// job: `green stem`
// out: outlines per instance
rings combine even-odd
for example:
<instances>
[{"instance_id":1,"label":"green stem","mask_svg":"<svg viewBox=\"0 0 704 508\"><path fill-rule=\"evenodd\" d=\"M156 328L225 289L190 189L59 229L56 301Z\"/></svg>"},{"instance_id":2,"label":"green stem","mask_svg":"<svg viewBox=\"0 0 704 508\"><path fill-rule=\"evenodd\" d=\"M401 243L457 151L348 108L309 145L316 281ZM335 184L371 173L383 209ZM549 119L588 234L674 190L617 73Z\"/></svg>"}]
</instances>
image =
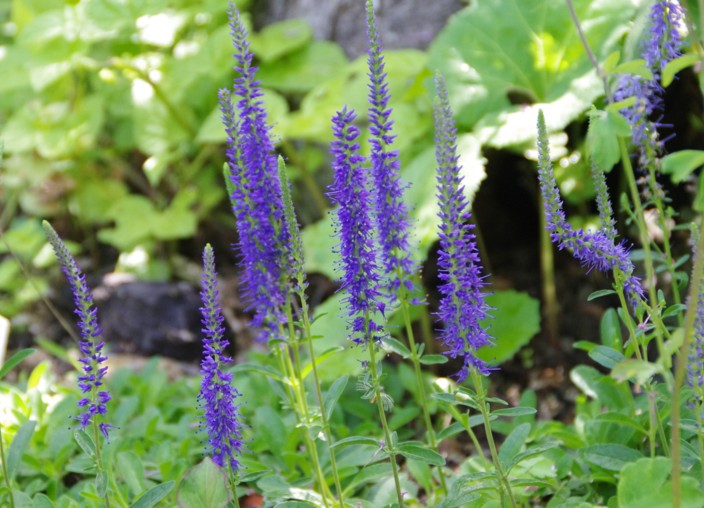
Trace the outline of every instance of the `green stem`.
<instances>
[{"instance_id":1,"label":"green stem","mask_svg":"<svg viewBox=\"0 0 704 508\"><path fill-rule=\"evenodd\" d=\"M373 338L369 338L367 348L369 352L370 358L369 370L373 381L374 394L385 438L385 447L388 449L399 507L400 508L404 506L403 495L401 488L398 467L396 460L396 447L392 440L391 434L386 417L380 380L378 375L376 361L376 345ZM368 330L369 321L368 316L365 316L365 328Z\"/></svg>"},{"instance_id":2,"label":"green stem","mask_svg":"<svg viewBox=\"0 0 704 508\"><path fill-rule=\"evenodd\" d=\"M684 328L684 339L676 358L674 387L672 395L671 436L672 480L672 496L673 508L681 508L681 456L680 441L681 437L680 430L680 404L681 390L684 382L690 347L693 341L694 331L694 324L697 312L697 304L704 265L704 220L702 220L696 248L696 252L688 296L689 304L685 313Z\"/></svg>"},{"instance_id":3,"label":"green stem","mask_svg":"<svg viewBox=\"0 0 704 508\"><path fill-rule=\"evenodd\" d=\"M621 156L621 160L624 170L634 208L635 217L644 254L644 262L650 307L659 313L657 293L655 284L656 278L654 270L653 261L648 233L644 218L644 212L633 169L624 139L620 136L618 139ZM666 368L669 368L671 364L670 359L666 357L662 335L660 328L655 326L655 334L659 357L665 361Z\"/></svg>"},{"instance_id":4,"label":"green stem","mask_svg":"<svg viewBox=\"0 0 704 508\"><path fill-rule=\"evenodd\" d=\"M554 260L552 241L549 233L547 229L547 219L544 213L541 213L540 245L541 280L542 282L542 294L544 306L543 314L546 321L546 328L548 336L548 340L553 348L557 350L561 350L559 335L559 326L558 319L559 311L557 302L555 281ZM541 209L545 209L542 203L543 199L541 195Z\"/></svg>"},{"instance_id":5,"label":"green stem","mask_svg":"<svg viewBox=\"0 0 704 508\"><path fill-rule=\"evenodd\" d=\"M100 434L99 425L96 419L94 417L93 422L93 431L95 444L96 462L96 466L98 474L105 473L107 476L107 473L104 468L101 451L100 442ZM106 508L110 508L110 501L107 489L106 487L105 498L104 496L105 504Z\"/></svg>"},{"instance_id":6,"label":"green stem","mask_svg":"<svg viewBox=\"0 0 704 508\"><path fill-rule=\"evenodd\" d=\"M3 442L2 437L2 424L0 424L0 459L2 463L3 476L8 490L8 494L10 499L10 507L15 508L14 498L10 482L9 474L7 468Z\"/></svg>"},{"instance_id":7,"label":"green stem","mask_svg":"<svg viewBox=\"0 0 704 508\"><path fill-rule=\"evenodd\" d=\"M313 346L311 326L309 315L309 311L305 295L302 291L299 295L301 302L301 314L303 322L304 330L303 330L309 353L317 398L320 409L323 431L328 445L330 462L334 481L338 497L340 508L344 507L343 494L333 446L333 441L325 406L318 373L316 357Z\"/></svg>"},{"instance_id":8,"label":"green stem","mask_svg":"<svg viewBox=\"0 0 704 508\"><path fill-rule=\"evenodd\" d=\"M471 374L477 396L478 406L483 418L485 431L500 488L500 493L502 506L505 506L505 496L508 495L509 501L512 508L516 508L516 502L507 476L503 470L498 455L497 449L493 438L493 434L490 423L488 403L486 401L486 396L481 377L475 369L471 369Z\"/></svg>"},{"instance_id":9,"label":"green stem","mask_svg":"<svg viewBox=\"0 0 704 508\"><path fill-rule=\"evenodd\" d=\"M656 441L655 436L656 431L659 434L663 450L667 456L670 452L667 442L668 442L656 404L655 405L656 396L655 392L649 379L645 384L646 393L650 400L649 405L650 413L648 434L649 438L651 458L655 456ZM614 270L614 277L616 281L615 285L617 292L624 314L627 328L634 345L634 351L639 361L646 361L647 357L647 352L644 345L641 352L641 345L638 340L636 328L628 310L628 305L623 288L623 274L619 271Z\"/></svg>"},{"instance_id":10,"label":"green stem","mask_svg":"<svg viewBox=\"0 0 704 508\"><path fill-rule=\"evenodd\" d=\"M425 383L423 379L421 368L420 359L415 341L408 307L407 294L405 293L400 297L401 308L404 320L411 353L411 359L414 368L418 389L418 393L428 435L429 443L432 448L439 452L437 439L429 412L425 389ZM441 485L445 496L448 492L445 477L441 466L438 466L438 472Z\"/></svg>"},{"instance_id":11,"label":"green stem","mask_svg":"<svg viewBox=\"0 0 704 508\"><path fill-rule=\"evenodd\" d=\"M310 436L310 431L311 421L305 392L303 388L301 373L300 357L294 335L293 340L293 344L290 348L293 354L295 363L292 362L289 354L285 355L287 367L292 375L291 379L294 386L294 392L297 405L297 409L300 413L303 421L304 437L310 454L321 491L321 495L324 505L328 507L328 498L332 496L327 485L321 466L316 443Z\"/></svg>"},{"instance_id":12,"label":"green stem","mask_svg":"<svg viewBox=\"0 0 704 508\"><path fill-rule=\"evenodd\" d=\"M287 140L282 140L282 146L285 151L287 156L300 171L303 182L316 205L320 217L324 216L325 212L328 208L328 202L324 195L321 191L306 163L298 154L298 151L292 146L291 142Z\"/></svg>"},{"instance_id":13,"label":"green stem","mask_svg":"<svg viewBox=\"0 0 704 508\"><path fill-rule=\"evenodd\" d=\"M236 508L239 508L239 500L237 492L237 480L231 466L228 466L228 476L230 487L233 497L233 501Z\"/></svg>"}]
</instances>

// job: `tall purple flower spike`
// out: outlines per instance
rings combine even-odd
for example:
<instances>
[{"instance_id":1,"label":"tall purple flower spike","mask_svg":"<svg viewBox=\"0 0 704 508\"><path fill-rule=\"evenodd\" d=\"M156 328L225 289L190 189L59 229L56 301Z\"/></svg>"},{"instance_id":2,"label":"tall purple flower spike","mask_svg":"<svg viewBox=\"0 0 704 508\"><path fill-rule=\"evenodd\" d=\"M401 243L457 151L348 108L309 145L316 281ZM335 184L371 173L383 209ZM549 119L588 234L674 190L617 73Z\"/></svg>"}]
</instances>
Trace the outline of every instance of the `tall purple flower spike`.
<instances>
[{"instance_id":1,"label":"tall purple flower spike","mask_svg":"<svg viewBox=\"0 0 704 508\"><path fill-rule=\"evenodd\" d=\"M239 234L238 245L243 267L242 284L244 298L254 312L253 326L261 330L259 340L283 339L280 329L286 318L284 310L287 300L288 283L291 271L291 255L290 236L285 220L281 184L279 178L277 161L262 100L262 90L256 78L256 68L252 64L253 55L247 41L247 33L237 9L230 3L229 17L238 76L235 80L234 93L239 98L234 106L228 90L219 90L221 116L227 135L227 153L232 193L230 199Z\"/></svg>"},{"instance_id":2,"label":"tall purple flower spike","mask_svg":"<svg viewBox=\"0 0 704 508\"><path fill-rule=\"evenodd\" d=\"M43 221L43 227L46 235L52 247L70 286L73 297L81 338L78 343L81 354L79 361L83 367L83 374L78 377L78 386L84 396L77 402L81 413L74 418L79 424L78 429L84 429L97 419L99 429L107 440L109 429L115 427L102 421L107 413L107 404L111 399L110 394L104 386L103 380L108 368L104 364L108 357L102 352L104 347L103 332L97 318L97 309L94 304L92 296L84 275L79 268L74 258L49 222Z\"/></svg>"},{"instance_id":3,"label":"tall purple flower spike","mask_svg":"<svg viewBox=\"0 0 704 508\"><path fill-rule=\"evenodd\" d=\"M391 147L396 136L392 133L393 121L389 119L393 110L387 105L390 99L381 42L377 29L372 2L367 0L367 26L369 45L368 56L369 80L369 112L371 152L370 156L374 189L375 207L374 213L376 220L379 239L381 263L386 276L390 300L393 301L401 288L409 292L413 290L413 284L411 279L417 268L411 256L409 241L409 213L402 196L408 185L401 181L399 174L400 163L398 151Z\"/></svg>"},{"instance_id":4,"label":"tall purple flower spike","mask_svg":"<svg viewBox=\"0 0 704 508\"><path fill-rule=\"evenodd\" d=\"M383 313L384 307L381 296L373 228L370 213L370 198L366 172L363 167L365 160L359 153L358 128L353 125L356 115L354 111L345 108L332 117L334 140L331 144L331 151L333 158L334 180L330 187L328 195L337 207L337 232L340 240L339 251L343 273L341 281L341 289L346 291L345 301L348 305L348 314L351 319L351 339L358 344L368 344L377 339L382 332L381 326L374 321L373 314L378 311Z\"/></svg>"},{"instance_id":5,"label":"tall purple flower spike","mask_svg":"<svg viewBox=\"0 0 704 508\"><path fill-rule=\"evenodd\" d=\"M443 325L440 336L443 343L449 348L446 354L452 358L463 357L463 364L456 377L459 382L465 381L472 368L485 376L492 369L475 354L479 348L492 344L492 339L481 323L488 315L489 308L482 289L485 285L480 258L472 229L473 225L469 223L471 216L469 204L464 194L457 152L456 128L449 102L445 83L441 76L436 77L437 97L435 109L435 136L437 168L437 193L440 209L439 216L441 220L439 233L440 247L438 260L441 298L438 315Z\"/></svg>"},{"instance_id":6,"label":"tall purple flower spike","mask_svg":"<svg viewBox=\"0 0 704 508\"><path fill-rule=\"evenodd\" d=\"M234 471L238 471L240 467L239 459L243 445L239 408L235 401L240 394L232 385L232 374L224 370L223 366L232 360L224 354L229 342L224 338L223 317L219 299L213 249L208 243L203 251L203 273L201 281L201 306L203 342L203 358L201 364L201 388L198 398L200 407L203 411L201 427L206 430L208 437L209 452L214 462L220 466L228 466Z\"/></svg>"}]
</instances>

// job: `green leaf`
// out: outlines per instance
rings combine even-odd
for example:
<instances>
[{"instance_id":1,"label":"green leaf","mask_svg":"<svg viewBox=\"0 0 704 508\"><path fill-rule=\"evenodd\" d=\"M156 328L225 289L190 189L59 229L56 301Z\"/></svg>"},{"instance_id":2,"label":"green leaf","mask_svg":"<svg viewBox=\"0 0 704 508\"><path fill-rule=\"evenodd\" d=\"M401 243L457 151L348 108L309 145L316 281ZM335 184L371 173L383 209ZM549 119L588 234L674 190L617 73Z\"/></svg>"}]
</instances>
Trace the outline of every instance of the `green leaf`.
<instances>
[{"instance_id":1,"label":"green leaf","mask_svg":"<svg viewBox=\"0 0 704 508\"><path fill-rule=\"evenodd\" d=\"M531 407L512 407L510 408L503 408L492 411L492 415L496 416L511 417L524 416L538 413L536 409Z\"/></svg>"},{"instance_id":2,"label":"green leaf","mask_svg":"<svg viewBox=\"0 0 704 508\"><path fill-rule=\"evenodd\" d=\"M525 293L511 290L497 291L485 299L488 305L493 308L490 318L483 322L483 326L490 326L490 333L495 339L493 345L483 347L477 353L478 357L493 364L499 364L513 357L534 335L540 331L540 308L539 301Z\"/></svg>"},{"instance_id":3,"label":"green leaf","mask_svg":"<svg viewBox=\"0 0 704 508\"><path fill-rule=\"evenodd\" d=\"M26 348L16 352L2 364L2 367L0 367L0 380L11 371L14 367L20 363L26 358L35 352L37 350L34 348Z\"/></svg>"},{"instance_id":4,"label":"green leaf","mask_svg":"<svg viewBox=\"0 0 704 508\"><path fill-rule=\"evenodd\" d=\"M672 505L671 460L665 457L641 458L640 459L622 468L618 486L618 508L659 508ZM700 488L696 479L690 476L682 476L681 481L681 508L701 508L704 504L704 494Z\"/></svg>"},{"instance_id":5,"label":"green leaf","mask_svg":"<svg viewBox=\"0 0 704 508\"><path fill-rule=\"evenodd\" d=\"M412 355L411 351L409 350L407 346L398 340L392 337L388 337L383 340L383 345L388 347L392 351L405 359L409 359Z\"/></svg>"},{"instance_id":6,"label":"green leaf","mask_svg":"<svg viewBox=\"0 0 704 508\"><path fill-rule=\"evenodd\" d=\"M594 164L603 171L608 172L621 158L619 138L630 136L631 130L630 124L626 118L618 112L609 110L603 111L592 108L590 115L590 120L588 129L586 142L590 157Z\"/></svg>"},{"instance_id":7,"label":"green leaf","mask_svg":"<svg viewBox=\"0 0 704 508\"><path fill-rule=\"evenodd\" d=\"M348 60L339 45L328 41L313 41L298 50L269 63L262 64L257 75L264 87L287 93L306 93L332 77L344 73Z\"/></svg>"},{"instance_id":8,"label":"green leaf","mask_svg":"<svg viewBox=\"0 0 704 508\"><path fill-rule=\"evenodd\" d=\"M603 345L619 351L622 349L622 344L623 340L621 334L620 322L617 313L614 309L610 308L604 312L600 322L600 339Z\"/></svg>"},{"instance_id":9,"label":"green leaf","mask_svg":"<svg viewBox=\"0 0 704 508\"><path fill-rule=\"evenodd\" d=\"M587 297L587 301L591 301L604 296L613 295L617 294L616 291L610 289L606 289L604 290L598 290L593 292Z\"/></svg>"},{"instance_id":10,"label":"green leaf","mask_svg":"<svg viewBox=\"0 0 704 508\"><path fill-rule=\"evenodd\" d=\"M660 371L660 367L656 364L642 360L632 359L624 359L614 366L611 375L615 380L621 383L633 379L635 379L638 384L644 384L654 375Z\"/></svg>"},{"instance_id":11,"label":"green leaf","mask_svg":"<svg viewBox=\"0 0 704 508\"><path fill-rule=\"evenodd\" d=\"M157 505L159 501L166 497L176 485L174 481L169 481L156 485L145 492L133 503L130 506L130 508L150 508Z\"/></svg>"},{"instance_id":12,"label":"green leaf","mask_svg":"<svg viewBox=\"0 0 704 508\"><path fill-rule=\"evenodd\" d=\"M661 79L662 88L667 88L672 82L676 74L682 70L699 62L700 56L695 53L687 53L668 62L662 72Z\"/></svg>"},{"instance_id":13,"label":"green leaf","mask_svg":"<svg viewBox=\"0 0 704 508\"><path fill-rule=\"evenodd\" d=\"M504 469L517 456L524 444L530 432L531 425L525 422L524 424L518 425L506 438L499 451L499 460Z\"/></svg>"},{"instance_id":14,"label":"green leaf","mask_svg":"<svg viewBox=\"0 0 704 508\"><path fill-rule=\"evenodd\" d=\"M445 466L445 460L441 455L427 447L421 443L406 442L404 443L400 443L397 448L397 452L410 459L414 459L427 464L437 466Z\"/></svg>"},{"instance_id":15,"label":"green leaf","mask_svg":"<svg viewBox=\"0 0 704 508\"><path fill-rule=\"evenodd\" d=\"M612 348L601 345L597 345L588 352L589 357L599 364L609 369L613 368L616 364L625 359L622 353Z\"/></svg>"},{"instance_id":16,"label":"green leaf","mask_svg":"<svg viewBox=\"0 0 704 508\"><path fill-rule=\"evenodd\" d=\"M227 486L227 480L225 472L220 468L207 456L202 462L188 470L183 479L179 488L178 495L178 503L180 508L222 508L227 505L229 498Z\"/></svg>"},{"instance_id":17,"label":"green leaf","mask_svg":"<svg viewBox=\"0 0 704 508\"><path fill-rule=\"evenodd\" d=\"M675 184L683 182L695 170L704 164L704 151L700 150L681 150L677 152L669 154L662 158L661 165L661 171L666 174L670 174L672 180Z\"/></svg>"},{"instance_id":18,"label":"green leaf","mask_svg":"<svg viewBox=\"0 0 704 508\"><path fill-rule=\"evenodd\" d=\"M425 355L420 358L420 363L424 365L430 365L443 364L448 362L447 356L439 354L428 354L430 355Z\"/></svg>"},{"instance_id":19,"label":"green leaf","mask_svg":"<svg viewBox=\"0 0 704 508\"><path fill-rule=\"evenodd\" d=\"M620 471L627 464L635 461L642 457L642 453L634 449L618 444L597 444L588 446L580 450L580 453L584 459L592 464L607 470L616 472Z\"/></svg>"},{"instance_id":20,"label":"green leaf","mask_svg":"<svg viewBox=\"0 0 704 508\"><path fill-rule=\"evenodd\" d=\"M26 420L17 431L7 452L6 462L7 472L11 481L13 479L22 461L22 456L29 443L38 421L32 420Z\"/></svg>"},{"instance_id":21,"label":"green leaf","mask_svg":"<svg viewBox=\"0 0 704 508\"><path fill-rule=\"evenodd\" d=\"M633 402L633 398L628 387L623 384L618 384L614 379L600 373L595 369L586 365L581 365L574 368L570 373L570 378L577 387L590 397L598 401L607 408L614 411L618 411L625 407L632 407Z\"/></svg>"},{"instance_id":22,"label":"green leaf","mask_svg":"<svg viewBox=\"0 0 704 508\"><path fill-rule=\"evenodd\" d=\"M335 346L319 354L317 354L315 358L316 366L317 367L322 363L327 360L335 356L340 353L344 352L344 348L340 346ZM313 363L309 362L301 371L301 378L305 380L313 370Z\"/></svg>"},{"instance_id":23,"label":"green leaf","mask_svg":"<svg viewBox=\"0 0 704 508\"><path fill-rule=\"evenodd\" d=\"M454 436L464 431L465 427L459 422L453 422L452 424L445 428L440 431L437 436L438 442L442 442L444 440Z\"/></svg>"},{"instance_id":24,"label":"green leaf","mask_svg":"<svg viewBox=\"0 0 704 508\"><path fill-rule=\"evenodd\" d=\"M250 39L251 47L256 56L264 63L268 63L294 51L306 45L312 38L313 33L311 27L305 19L291 19L268 25L262 29L259 33L251 34Z\"/></svg>"},{"instance_id":25,"label":"green leaf","mask_svg":"<svg viewBox=\"0 0 704 508\"><path fill-rule=\"evenodd\" d=\"M365 445L377 447L377 448L381 446L378 440L370 437L358 436L352 436L335 442L331 447L337 449L355 445Z\"/></svg>"},{"instance_id":26,"label":"green leaf","mask_svg":"<svg viewBox=\"0 0 704 508\"><path fill-rule=\"evenodd\" d=\"M335 380L325 395L324 398L325 413L328 420L330 419L337 403L340 397L344 391L348 383L349 376L343 376L336 380Z\"/></svg>"},{"instance_id":27,"label":"green leaf","mask_svg":"<svg viewBox=\"0 0 704 508\"><path fill-rule=\"evenodd\" d=\"M344 489L344 493L346 496L352 494L357 487L366 483L375 482L380 479L387 478L389 474L390 466L388 462L383 462L381 463L371 464L366 466L359 471L346 486Z\"/></svg>"},{"instance_id":28,"label":"green leaf","mask_svg":"<svg viewBox=\"0 0 704 508\"><path fill-rule=\"evenodd\" d=\"M563 3L540 0L479 0L454 15L429 48L429 59L446 79L451 101L461 129L468 130L476 126L480 139L491 146L502 147L533 141L536 135L535 124L538 109L544 110L550 132L562 130L591 106L595 99L604 93L603 86L576 35L569 11ZM573 2L588 42L598 60L603 60L618 47L621 36L627 32L635 7L631 0L598 1L578 0Z\"/></svg>"},{"instance_id":29,"label":"green leaf","mask_svg":"<svg viewBox=\"0 0 704 508\"><path fill-rule=\"evenodd\" d=\"M644 59L637 59L629 61L620 64L614 69L613 74L617 75L626 74L637 75L647 80L651 80L653 76L651 71Z\"/></svg>"},{"instance_id":30,"label":"green leaf","mask_svg":"<svg viewBox=\"0 0 704 508\"><path fill-rule=\"evenodd\" d=\"M90 458L94 458L96 453L96 445L91 436L84 430L75 430L74 433L74 437L77 443L86 455Z\"/></svg>"},{"instance_id":31,"label":"green leaf","mask_svg":"<svg viewBox=\"0 0 704 508\"><path fill-rule=\"evenodd\" d=\"M140 457L134 451L130 450L117 453L117 469L119 473L119 477L125 482L132 495L136 495L144 490L144 468Z\"/></svg>"}]
</instances>

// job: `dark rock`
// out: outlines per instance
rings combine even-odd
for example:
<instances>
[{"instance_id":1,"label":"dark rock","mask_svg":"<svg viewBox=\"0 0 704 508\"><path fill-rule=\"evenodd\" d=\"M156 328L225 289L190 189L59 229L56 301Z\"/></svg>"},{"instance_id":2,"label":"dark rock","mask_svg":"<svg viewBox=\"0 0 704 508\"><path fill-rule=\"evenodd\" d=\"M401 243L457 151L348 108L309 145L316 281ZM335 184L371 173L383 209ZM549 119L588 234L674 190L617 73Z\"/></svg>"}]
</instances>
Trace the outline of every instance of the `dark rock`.
<instances>
[{"instance_id":1,"label":"dark rock","mask_svg":"<svg viewBox=\"0 0 704 508\"><path fill-rule=\"evenodd\" d=\"M202 347L200 329L200 299L197 289L187 283L148 282L116 279L112 277L106 277L101 285L94 290L94 296L98 311L99 319L111 351L144 355L160 355L181 360L196 361L200 359Z\"/></svg>"},{"instance_id":2,"label":"dark rock","mask_svg":"<svg viewBox=\"0 0 704 508\"><path fill-rule=\"evenodd\" d=\"M355 58L365 53L367 48L365 4L363 0L280 0L258 0L253 7L254 24L257 29L275 22L292 18L304 18L311 24L315 37L319 39L332 40L340 44L350 57ZM458 0L435 0L431 2L424 0L375 0L377 20L384 47L389 49L408 48L425 49L437 34L445 25L449 16L463 7L463 3Z\"/></svg>"}]
</instances>

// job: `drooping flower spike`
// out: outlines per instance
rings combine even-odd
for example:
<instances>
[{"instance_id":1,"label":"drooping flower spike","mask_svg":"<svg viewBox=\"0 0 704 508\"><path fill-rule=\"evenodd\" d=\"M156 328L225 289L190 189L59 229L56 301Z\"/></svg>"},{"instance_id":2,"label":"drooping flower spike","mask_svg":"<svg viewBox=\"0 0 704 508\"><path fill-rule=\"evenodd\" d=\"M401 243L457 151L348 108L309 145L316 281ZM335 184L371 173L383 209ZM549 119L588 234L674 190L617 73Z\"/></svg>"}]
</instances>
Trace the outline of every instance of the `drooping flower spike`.
<instances>
[{"instance_id":1,"label":"drooping flower spike","mask_svg":"<svg viewBox=\"0 0 704 508\"><path fill-rule=\"evenodd\" d=\"M606 186L599 168L592 168L596 173L597 202L603 227L595 231L574 230L568 222L565 215L550 156L544 117L541 110L538 117L538 143L539 159L538 163L540 188L543 199L547 228L550 232L552 242L557 244L559 249L570 249L573 255L587 270L596 269L605 273L611 272L616 269L620 270L624 276L624 290L631 306L635 309L643 297L643 290L639 278L633 275L634 266L628 255L628 250L624 242L616 243L610 202L606 193Z\"/></svg>"},{"instance_id":2,"label":"drooping flower spike","mask_svg":"<svg viewBox=\"0 0 704 508\"><path fill-rule=\"evenodd\" d=\"M229 12L231 33L235 50L235 69L239 76L235 80L234 93L238 100L234 106L228 90L219 90L221 116L227 135L227 152L231 193L230 200L237 224L239 239L238 245L243 267L242 279L243 295L254 315L253 326L261 329L260 340L281 339L280 329L285 320L284 312L291 269L290 234L285 222L282 190L278 170L278 165L262 100L262 91L252 61L253 55L247 41L247 33L239 13L234 5L230 4Z\"/></svg>"},{"instance_id":3,"label":"drooping flower spike","mask_svg":"<svg viewBox=\"0 0 704 508\"><path fill-rule=\"evenodd\" d=\"M240 421L239 406L235 401L241 395L232 384L233 377L231 373L224 370L224 366L232 360L225 354L229 343L224 336L223 324L224 319L220 305L213 249L208 243L203 252L203 273L201 281L201 301L203 356L201 364L201 388L198 398L200 407L203 413L201 427L207 432L208 452L216 464L222 467L229 466L233 472L240 470L239 458L243 448L242 430L243 426Z\"/></svg>"},{"instance_id":4,"label":"drooping flower spike","mask_svg":"<svg viewBox=\"0 0 704 508\"><path fill-rule=\"evenodd\" d=\"M359 154L358 128L352 124L356 117L355 111L345 108L332 117L334 140L331 144L333 159L334 180L330 187L328 195L337 207L337 230L340 241L339 245L340 263L342 270L341 289L346 292L345 300L348 306L348 314L351 319L351 338L356 343L374 346L371 342L378 339L382 328L374 321L373 316L377 311L383 313L385 307L381 299L376 251L372 220L370 213L370 194L368 190L367 174L363 166L365 158Z\"/></svg>"},{"instance_id":5,"label":"drooping flower spike","mask_svg":"<svg viewBox=\"0 0 704 508\"><path fill-rule=\"evenodd\" d=\"M482 290L486 284L474 235L469 204L464 193L457 152L456 128L449 102L445 82L441 76L436 76L437 99L435 109L435 125L437 172L437 194L440 210L440 247L438 260L441 298L438 316L443 325L440 335L441 341L450 349L445 353L452 358L463 357L463 364L456 377L459 382L465 381L472 368L485 376L491 369L476 353L479 348L492 344L492 339L481 323L488 315L489 308Z\"/></svg>"},{"instance_id":6,"label":"drooping flower spike","mask_svg":"<svg viewBox=\"0 0 704 508\"><path fill-rule=\"evenodd\" d=\"M104 346L103 333L97 317L97 309L94 304L92 296L84 275L66 246L48 221L43 221L43 228L67 279L73 296L80 334L79 347L82 356L79 360L83 367L83 374L78 377L78 385L84 397L77 402L81 413L73 418L79 423L78 428L83 429L97 421L99 430L108 439L108 430L115 427L104 421L107 411L107 404L111 399L110 394L104 386L103 380L108 368L104 364L107 358L103 351Z\"/></svg>"},{"instance_id":7,"label":"drooping flower spike","mask_svg":"<svg viewBox=\"0 0 704 508\"><path fill-rule=\"evenodd\" d=\"M390 118L393 110L388 106L390 97L381 42L377 29L372 0L367 0L367 26L369 45L368 54L369 82L368 89L371 155L370 155L374 192L374 214L376 221L380 247L381 263L387 282L387 292L391 302L395 299L399 290L412 291L413 285L411 279L417 268L411 256L409 240L409 214L402 197L407 186L399 176L400 165L398 151L392 148L395 136L392 132L393 122Z\"/></svg>"}]
</instances>

